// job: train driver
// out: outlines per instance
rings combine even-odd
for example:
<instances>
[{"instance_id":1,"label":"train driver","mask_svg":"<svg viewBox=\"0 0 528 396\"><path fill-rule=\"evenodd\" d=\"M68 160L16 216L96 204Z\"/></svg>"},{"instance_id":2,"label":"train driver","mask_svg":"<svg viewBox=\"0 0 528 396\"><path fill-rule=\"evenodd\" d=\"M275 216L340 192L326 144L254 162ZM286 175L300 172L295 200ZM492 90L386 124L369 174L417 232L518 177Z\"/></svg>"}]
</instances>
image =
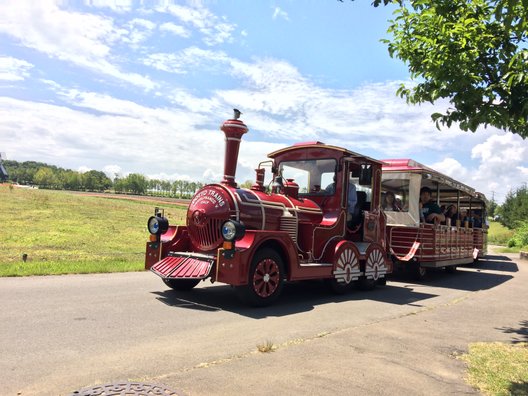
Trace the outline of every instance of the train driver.
<instances>
[{"instance_id":1,"label":"train driver","mask_svg":"<svg viewBox=\"0 0 528 396\"><path fill-rule=\"evenodd\" d=\"M425 186L420 189L420 215L421 221L429 223L433 223L438 224L445 221L445 217L440 208L431 198L432 194L431 189Z\"/></svg>"}]
</instances>

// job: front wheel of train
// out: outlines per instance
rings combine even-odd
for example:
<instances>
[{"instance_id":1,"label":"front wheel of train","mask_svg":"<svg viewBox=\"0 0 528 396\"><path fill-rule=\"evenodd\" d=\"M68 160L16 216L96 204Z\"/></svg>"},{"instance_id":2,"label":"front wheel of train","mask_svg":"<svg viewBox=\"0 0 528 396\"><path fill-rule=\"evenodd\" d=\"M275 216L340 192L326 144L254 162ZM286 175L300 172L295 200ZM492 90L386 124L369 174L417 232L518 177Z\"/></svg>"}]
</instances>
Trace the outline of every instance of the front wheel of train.
<instances>
[{"instance_id":1,"label":"front wheel of train","mask_svg":"<svg viewBox=\"0 0 528 396\"><path fill-rule=\"evenodd\" d=\"M275 301L279 296L282 290L284 281L284 265L279 254L273 250L264 248L258 251L255 255L249 268L248 281L248 285L238 286L235 289L237 294L240 299L251 306L260 307L269 305Z\"/></svg>"}]
</instances>

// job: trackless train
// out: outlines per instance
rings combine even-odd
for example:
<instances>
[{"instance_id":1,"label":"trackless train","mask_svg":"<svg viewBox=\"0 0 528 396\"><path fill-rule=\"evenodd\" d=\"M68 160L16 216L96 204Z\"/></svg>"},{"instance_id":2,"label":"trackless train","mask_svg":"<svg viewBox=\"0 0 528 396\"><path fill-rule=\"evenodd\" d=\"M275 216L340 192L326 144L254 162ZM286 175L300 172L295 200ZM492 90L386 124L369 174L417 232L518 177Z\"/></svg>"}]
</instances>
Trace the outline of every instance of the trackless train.
<instances>
[{"instance_id":1,"label":"trackless train","mask_svg":"<svg viewBox=\"0 0 528 396\"><path fill-rule=\"evenodd\" d=\"M168 287L178 290L189 290L205 279L232 285L240 299L253 306L267 306L279 297L285 281L323 279L336 293L344 293L355 283L365 290L384 283L395 267L411 270L418 277L423 276L429 267L443 267L454 269L456 265L466 264L485 254L486 228L471 227L463 218L453 224L429 224L420 221L419 189L428 186L438 202L448 203L485 216L485 198L469 187L411 160L376 160L340 147L327 145L318 141L301 143L270 153L269 158L256 169L256 181L250 189L239 188L235 180L236 167L241 139L248 129L235 110L235 117L224 122L221 127L226 142L223 180L219 183L206 185L195 194L188 207L185 226L172 226L158 209L147 222L151 236L146 248L145 267L160 276ZM391 194L399 206L382 209L383 201ZM270 166L273 182L269 189L264 185L265 169Z\"/></svg>"}]
</instances>

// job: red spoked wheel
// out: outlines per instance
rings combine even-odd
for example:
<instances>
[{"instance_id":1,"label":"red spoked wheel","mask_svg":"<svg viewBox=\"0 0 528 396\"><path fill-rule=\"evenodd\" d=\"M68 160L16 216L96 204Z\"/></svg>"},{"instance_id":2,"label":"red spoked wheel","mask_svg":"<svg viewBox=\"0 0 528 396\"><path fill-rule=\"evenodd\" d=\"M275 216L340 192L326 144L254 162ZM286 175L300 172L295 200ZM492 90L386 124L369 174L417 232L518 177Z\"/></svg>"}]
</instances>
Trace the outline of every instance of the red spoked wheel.
<instances>
[{"instance_id":1,"label":"red spoked wheel","mask_svg":"<svg viewBox=\"0 0 528 396\"><path fill-rule=\"evenodd\" d=\"M284 278L284 266L280 255L272 249L265 248L258 251L253 258L249 271L248 278L248 284L243 286L236 286L237 295L245 302L253 306L265 306L270 304L276 300L282 291Z\"/></svg>"},{"instance_id":2,"label":"red spoked wheel","mask_svg":"<svg viewBox=\"0 0 528 396\"><path fill-rule=\"evenodd\" d=\"M270 258L265 258L256 264L252 282L254 291L260 298L267 298L274 294L280 283L280 270L277 262Z\"/></svg>"}]
</instances>

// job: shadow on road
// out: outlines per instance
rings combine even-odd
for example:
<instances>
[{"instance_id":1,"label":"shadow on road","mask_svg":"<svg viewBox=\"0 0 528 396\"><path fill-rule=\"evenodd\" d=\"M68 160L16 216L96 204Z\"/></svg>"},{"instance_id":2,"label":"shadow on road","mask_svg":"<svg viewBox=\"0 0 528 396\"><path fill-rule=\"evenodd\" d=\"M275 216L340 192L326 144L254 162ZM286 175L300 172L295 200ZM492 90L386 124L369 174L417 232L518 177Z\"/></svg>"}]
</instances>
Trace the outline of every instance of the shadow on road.
<instances>
[{"instance_id":1,"label":"shadow on road","mask_svg":"<svg viewBox=\"0 0 528 396\"><path fill-rule=\"evenodd\" d=\"M411 281L417 284L438 287L470 291L487 290L505 283L514 277L508 273L514 273L519 271L517 264L507 257L503 256L489 256L474 264L458 267L454 273L447 273L443 268L433 269L429 269L425 279L420 281ZM400 273L391 274L389 279L401 282L408 282L412 279L408 274Z\"/></svg>"},{"instance_id":2,"label":"shadow on road","mask_svg":"<svg viewBox=\"0 0 528 396\"><path fill-rule=\"evenodd\" d=\"M286 283L279 300L269 307L259 308L247 307L241 302L237 298L232 287L227 285L214 285L196 288L189 292L180 292L170 289L153 293L157 299L165 304L173 307L211 312L220 311L228 311L256 319L284 316L313 310L316 306L326 304L338 304L342 302L368 300L391 304L420 306L421 301L437 296L438 295L419 291L420 287L437 287L471 291L486 290L497 286L513 278L512 275L486 271L497 271L514 272L518 270L516 264L506 257L500 256L489 256L488 259L480 261L476 266L461 268L454 274L449 274L442 270L432 271L428 275L427 280L421 283L409 282L409 278L403 275L390 277L386 287L379 287L367 292L354 289L345 295L336 295L329 291L322 281L307 281Z\"/></svg>"},{"instance_id":3,"label":"shadow on road","mask_svg":"<svg viewBox=\"0 0 528 396\"><path fill-rule=\"evenodd\" d=\"M482 259L477 262L470 267L484 270L488 270L510 272L518 272L519 269L516 263L509 258L505 256L493 255L487 255L486 259Z\"/></svg>"},{"instance_id":4,"label":"shadow on road","mask_svg":"<svg viewBox=\"0 0 528 396\"><path fill-rule=\"evenodd\" d=\"M519 328L513 328L509 327L501 328L496 328L499 330L505 333L513 334L517 334L519 336L514 336L513 338L513 342L516 343L524 342L528 342L528 320L524 320L519 323Z\"/></svg>"},{"instance_id":5,"label":"shadow on road","mask_svg":"<svg viewBox=\"0 0 528 396\"><path fill-rule=\"evenodd\" d=\"M158 300L170 306L189 309L207 311L228 311L256 319L285 316L297 313L313 310L316 306L326 304L337 304L348 301L354 301L369 300L401 305L411 304L437 296L433 294L418 292L409 287L402 287L390 285L366 292L354 289L345 295L336 295L329 291L322 281L306 281L286 283L279 300L269 307L257 308L247 307L237 298L231 286L217 285L195 289L190 292L179 292L172 290L167 290L160 292L154 292Z\"/></svg>"}]
</instances>

